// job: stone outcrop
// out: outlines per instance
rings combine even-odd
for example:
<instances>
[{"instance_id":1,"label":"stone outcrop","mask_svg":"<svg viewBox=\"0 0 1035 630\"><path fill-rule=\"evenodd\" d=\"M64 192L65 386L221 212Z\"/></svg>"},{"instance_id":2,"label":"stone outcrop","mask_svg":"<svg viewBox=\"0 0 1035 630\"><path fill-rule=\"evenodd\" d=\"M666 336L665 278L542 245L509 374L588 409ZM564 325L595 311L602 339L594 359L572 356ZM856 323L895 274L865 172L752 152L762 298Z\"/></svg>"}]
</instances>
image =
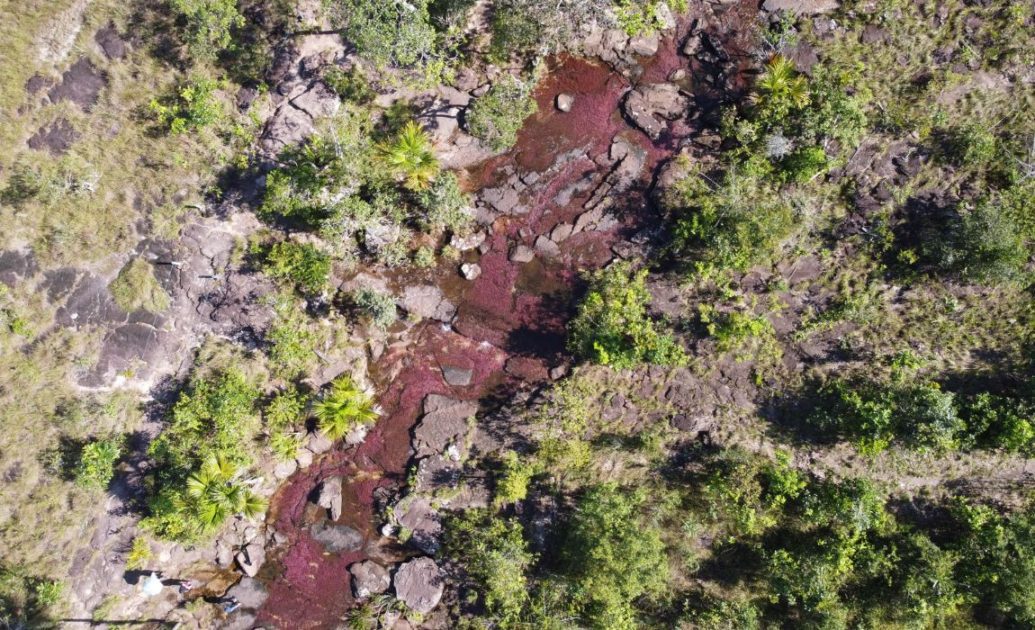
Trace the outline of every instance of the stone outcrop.
<instances>
[{"instance_id":1,"label":"stone outcrop","mask_svg":"<svg viewBox=\"0 0 1035 630\"><path fill-rule=\"evenodd\" d=\"M336 521L340 518L342 511L342 478L337 476L326 479L322 482L318 497L317 503L319 506L327 509L331 520Z\"/></svg>"},{"instance_id":2,"label":"stone outcrop","mask_svg":"<svg viewBox=\"0 0 1035 630\"><path fill-rule=\"evenodd\" d=\"M391 584L391 578L387 569L379 564L371 561L364 561L350 565L349 569L352 579L352 589L354 596L358 599L364 599L376 594L386 593Z\"/></svg>"},{"instance_id":3,"label":"stone outcrop","mask_svg":"<svg viewBox=\"0 0 1035 630\"><path fill-rule=\"evenodd\" d=\"M623 111L630 122L654 140L658 140L671 122L686 114L689 107L689 100L680 90L678 86L667 83L658 83L639 87L631 91L623 102Z\"/></svg>"}]
</instances>

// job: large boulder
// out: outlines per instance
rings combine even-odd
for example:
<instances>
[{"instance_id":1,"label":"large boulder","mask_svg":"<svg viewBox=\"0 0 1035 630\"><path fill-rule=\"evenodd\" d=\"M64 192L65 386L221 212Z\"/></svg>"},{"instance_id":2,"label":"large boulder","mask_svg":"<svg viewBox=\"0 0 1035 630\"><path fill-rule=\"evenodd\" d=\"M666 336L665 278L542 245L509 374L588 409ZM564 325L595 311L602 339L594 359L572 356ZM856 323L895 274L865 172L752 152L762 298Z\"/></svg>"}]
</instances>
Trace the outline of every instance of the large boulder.
<instances>
[{"instance_id":1,"label":"large boulder","mask_svg":"<svg viewBox=\"0 0 1035 630\"><path fill-rule=\"evenodd\" d=\"M663 132L667 129L669 122L675 120L686 113L689 107L689 100L675 84L659 83L639 87L628 94L623 102L623 111L630 121L653 140L658 140Z\"/></svg>"},{"instance_id":2,"label":"large boulder","mask_svg":"<svg viewBox=\"0 0 1035 630\"><path fill-rule=\"evenodd\" d=\"M231 597L235 597L240 602L242 607L256 610L262 607L268 597L268 593L266 589L260 581L252 577L245 577L227 591L226 596Z\"/></svg>"},{"instance_id":3,"label":"large boulder","mask_svg":"<svg viewBox=\"0 0 1035 630\"><path fill-rule=\"evenodd\" d=\"M443 574L432 558L424 557L412 560L400 566L394 578L396 595L409 609L422 614L426 614L432 611L441 599L444 588Z\"/></svg>"},{"instance_id":4,"label":"large boulder","mask_svg":"<svg viewBox=\"0 0 1035 630\"><path fill-rule=\"evenodd\" d=\"M330 519L335 522L340 518L342 511L342 477L330 477L322 482L316 503L321 507L325 508L329 511Z\"/></svg>"},{"instance_id":5,"label":"large boulder","mask_svg":"<svg viewBox=\"0 0 1035 630\"><path fill-rule=\"evenodd\" d=\"M249 577L254 577L258 572L265 560L265 551L263 545L256 541L248 544L236 555L237 562L243 572Z\"/></svg>"},{"instance_id":6,"label":"large boulder","mask_svg":"<svg viewBox=\"0 0 1035 630\"><path fill-rule=\"evenodd\" d=\"M391 580L388 570L382 566L372 561L366 561L352 564L349 569L352 579L352 588L354 596L358 599L364 599L373 595L386 592L390 586Z\"/></svg>"},{"instance_id":7,"label":"large boulder","mask_svg":"<svg viewBox=\"0 0 1035 630\"><path fill-rule=\"evenodd\" d=\"M456 312L456 308L450 301L446 299L441 289L433 285L407 287L404 291L401 306L408 312L422 319L434 319L446 322L450 321Z\"/></svg>"},{"instance_id":8,"label":"large boulder","mask_svg":"<svg viewBox=\"0 0 1035 630\"><path fill-rule=\"evenodd\" d=\"M410 532L409 544L426 553L435 553L439 548L442 529L441 517L425 496L411 496L401 501L395 508L395 513L399 525Z\"/></svg>"},{"instance_id":9,"label":"large boulder","mask_svg":"<svg viewBox=\"0 0 1035 630\"><path fill-rule=\"evenodd\" d=\"M839 0L763 0L762 9L769 12L783 11L800 15L813 15L831 12L837 9L839 5Z\"/></svg>"}]
</instances>

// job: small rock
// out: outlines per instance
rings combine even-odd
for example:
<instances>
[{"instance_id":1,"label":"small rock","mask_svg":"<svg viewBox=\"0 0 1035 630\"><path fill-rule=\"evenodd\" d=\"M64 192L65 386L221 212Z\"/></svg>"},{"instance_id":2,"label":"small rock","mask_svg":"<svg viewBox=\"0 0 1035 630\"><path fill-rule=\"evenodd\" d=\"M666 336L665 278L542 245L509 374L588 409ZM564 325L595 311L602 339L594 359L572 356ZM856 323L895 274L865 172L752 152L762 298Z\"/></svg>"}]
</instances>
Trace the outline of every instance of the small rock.
<instances>
[{"instance_id":1,"label":"small rock","mask_svg":"<svg viewBox=\"0 0 1035 630\"><path fill-rule=\"evenodd\" d=\"M465 236L455 234L451 237L450 246L461 252L469 251L478 248L486 239L486 232L475 232Z\"/></svg>"},{"instance_id":2,"label":"small rock","mask_svg":"<svg viewBox=\"0 0 1035 630\"><path fill-rule=\"evenodd\" d=\"M336 521L340 518L342 510L342 477L330 477L322 482L316 505L328 509L332 521Z\"/></svg>"},{"instance_id":3,"label":"small rock","mask_svg":"<svg viewBox=\"0 0 1035 630\"><path fill-rule=\"evenodd\" d=\"M533 260L535 256L535 252L530 248L524 245L516 245L511 251L509 258L510 262L527 263Z\"/></svg>"},{"instance_id":4,"label":"small rock","mask_svg":"<svg viewBox=\"0 0 1035 630\"><path fill-rule=\"evenodd\" d=\"M442 368L443 377L446 383L455 387L465 387L471 384L473 376L473 370L458 367L446 366Z\"/></svg>"},{"instance_id":5,"label":"small rock","mask_svg":"<svg viewBox=\"0 0 1035 630\"><path fill-rule=\"evenodd\" d=\"M687 72L684 68L679 68L673 71L668 75L668 80L674 82L680 82L684 81L687 77Z\"/></svg>"},{"instance_id":6,"label":"small rock","mask_svg":"<svg viewBox=\"0 0 1035 630\"><path fill-rule=\"evenodd\" d=\"M567 239L573 232L574 226L569 223L561 223L554 227L550 235L550 239L556 243L560 243Z\"/></svg>"},{"instance_id":7,"label":"small rock","mask_svg":"<svg viewBox=\"0 0 1035 630\"><path fill-rule=\"evenodd\" d=\"M539 236L535 242L535 250L545 258L555 258L561 254L560 248L556 243L545 236Z\"/></svg>"},{"instance_id":8,"label":"small rock","mask_svg":"<svg viewBox=\"0 0 1035 630\"><path fill-rule=\"evenodd\" d=\"M221 540L216 544L216 561L217 565L223 568L229 568L234 559L234 554L230 545Z\"/></svg>"},{"instance_id":9,"label":"small rock","mask_svg":"<svg viewBox=\"0 0 1035 630\"><path fill-rule=\"evenodd\" d=\"M285 479L293 474L297 470L298 466L295 460L290 460L277 463L273 472L274 476L278 479Z\"/></svg>"},{"instance_id":10,"label":"small rock","mask_svg":"<svg viewBox=\"0 0 1035 630\"><path fill-rule=\"evenodd\" d=\"M369 432L371 424L363 424L354 428L345 436L344 441L348 446L355 446L362 443L366 438Z\"/></svg>"},{"instance_id":11,"label":"small rock","mask_svg":"<svg viewBox=\"0 0 1035 630\"><path fill-rule=\"evenodd\" d=\"M372 595L386 592L390 586L391 580L388 570L373 561L364 561L352 565L349 569L352 579L352 587L354 595L357 599L364 599Z\"/></svg>"},{"instance_id":12,"label":"small rock","mask_svg":"<svg viewBox=\"0 0 1035 630\"><path fill-rule=\"evenodd\" d=\"M562 93L557 95L555 102L556 107L559 111L567 113L571 111L574 103L574 98L571 94Z\"/></svg>"},{"instance_id":13,"label":"small rock","mask_svg":"<svg viewBox=\"0 0 1035 630\"><path fill-rule=\"evenodd\" d=\"M568 366L563 364L550 368L549 375L552 380L558 380L564 377L568 372Z\"/></svg>"},{"instance_id":14,"label":"small rock","mask_svg":"<svg viewBox=\"0 0 1035 630\"><path fill-rule=\"evenodd\" d=\"M226 595L237 599L243 608L254 609L260 609L268 597L268 592L261 582L252 577L245 577L227 591Z\"/></svg>"},{"instance_id":15,"label":"small rock","mask_svg":"<svg viewBox=\"0 0 1035 630\"><path fill-rule=\"evenodd\" d=\"M635 36L629 40L628 49L633 53L642 57L650 57L656 54L659 48L660 42L658 34L655 33L651 35Z\"/></svg>"},{"instance_id":16,"label":"small rock","mask_svg":"<svg viewBox=\"0 0 1035 630\"><path fill-rule=\"evenodd\" d=\"M237 563L245 574L249 577L254 577L265 560L265 552L263 546L257 542L251 543L244 547L236 556Z\"/></svg>"},{"instance_id":17,"label":"small rock","mask_svg":"<svg viewBox=\"0 0 1035 630\"><path fill-rule=\"evenodd\" d=\"M311 465L314 457L313 452L307 448L302 448L297 452L295 460L299 468L306 468Z\"/></svg>"},{"instance_id":18,"label":"small rock","mask_svg":"<svg viewBox=\"0 0 1035 630\"><path fill-rule=\"evenodd\" d=\"M426 614L432 611L438 604L442 596L444 588L444 582L442 572L431 558L424 557L409 561L400 566L394 578L396 595L408 608L422 614Z\"/></svg>"},{"instance_id":19,"label":"small rock","mask_svg":"<svg viewBox=\"0 0 1035 630\"><path fill-rule=\"evenodd\" d=\"M460 272L463 277L468 280L476 280L481 274L481 269L479 265L475 263L465 263L460 266Z\"/></svg>"},{"instance_id":20,"label":"small rock","mask_svg":"<svg viewBox=\"0 0 1035 630\"><path fill-rule=\"evenodd\" d=\"M320 432L313 432L309 438L307 448L315 454L321 454L326 452L332 448L333 442L322 433Z\"/></svg>"}]
</instances>

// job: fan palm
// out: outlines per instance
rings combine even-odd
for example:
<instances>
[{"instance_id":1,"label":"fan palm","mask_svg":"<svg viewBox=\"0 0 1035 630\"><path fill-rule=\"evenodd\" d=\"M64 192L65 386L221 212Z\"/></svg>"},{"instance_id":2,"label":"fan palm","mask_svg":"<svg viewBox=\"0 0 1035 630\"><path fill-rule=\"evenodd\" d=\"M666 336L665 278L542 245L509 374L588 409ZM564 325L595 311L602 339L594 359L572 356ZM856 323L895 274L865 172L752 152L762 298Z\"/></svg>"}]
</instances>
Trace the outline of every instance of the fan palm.
<instances>
[{"instance_id":1,"label":"fan palm","mask_svg":"<svg viewBox=\"0 0 1035 630\"><path fill-rule=\"evenodd\" d=\"M342 438L357 426L374 422L378 414L373 408L370 398L356 387L350 378L346 376L338 379L332 384L331 388L316 405L314 410L321 431L330 439L337 440Z\"/></svg>"},{"instance_id":2,"label":"fan palm","mask_svg":"<svg viewBox=\"0 0 1035 630\"><path fill-rule=\"evenodd\" d=\"M238 469L233 463L218 455L209 455L198 470L187 479L187 495L192 501L195 513L205 529L209 531L216 528L231 514L242 514L250 518L260 515L265 509L265 502L250 490L237 483Z\"/></svg>"},{"instance_id":3,"label":"fan palm","mask_svg":"<svg viewBox=\"0 0 1035 630\"><path fill-rule=\"evenodd\" d=\"M792 61L782 56L776 55L768 62L765 72L758 78L757 87L759 94L759 100L767 104L767 108L785 113L792 108L800 108L808 104L809 96L808 85L804 77L798 74Z\"/></svg>"},{"instance_id":4,"label":"fan palm","mask_svg":"<svg viewBox=\"0 0 1035 630\"><path fill-rule=\"evenodd\" d=\"M406 187L412 190L422 190L428 187L438 174L440 166L432 150L430 138L416 122L409 121L392 141L384 143L380 146L381 158L392 171L395 176L403 180Z\"/></svg>"}]
</instances>

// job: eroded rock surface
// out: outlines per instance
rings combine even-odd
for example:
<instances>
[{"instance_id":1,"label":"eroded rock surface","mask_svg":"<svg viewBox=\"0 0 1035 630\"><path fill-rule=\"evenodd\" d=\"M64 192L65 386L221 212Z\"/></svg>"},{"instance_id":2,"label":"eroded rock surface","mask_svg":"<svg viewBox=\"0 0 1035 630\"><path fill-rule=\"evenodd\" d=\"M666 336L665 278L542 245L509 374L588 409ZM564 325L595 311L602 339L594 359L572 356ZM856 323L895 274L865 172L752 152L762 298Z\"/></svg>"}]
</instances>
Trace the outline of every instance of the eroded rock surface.
<instances>
[{"instance_id":1,"label":"eroded rock surface","mask_svg":"<svg viewBox=\"0 0 1035 630\"><path fill-rule=\"evenodd\" d=\"M441 599L444 588L444 577L442 572L431 558L424 557L412 560L401 565L394 578L394 584L397 597L411 610L424 614L431 612L438 604Z\"/></svg>"}]
</instances>

